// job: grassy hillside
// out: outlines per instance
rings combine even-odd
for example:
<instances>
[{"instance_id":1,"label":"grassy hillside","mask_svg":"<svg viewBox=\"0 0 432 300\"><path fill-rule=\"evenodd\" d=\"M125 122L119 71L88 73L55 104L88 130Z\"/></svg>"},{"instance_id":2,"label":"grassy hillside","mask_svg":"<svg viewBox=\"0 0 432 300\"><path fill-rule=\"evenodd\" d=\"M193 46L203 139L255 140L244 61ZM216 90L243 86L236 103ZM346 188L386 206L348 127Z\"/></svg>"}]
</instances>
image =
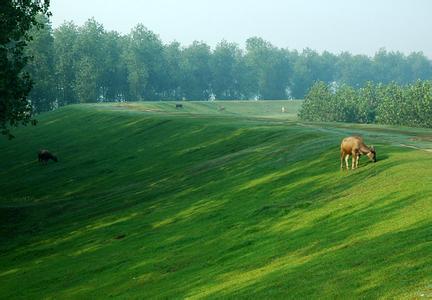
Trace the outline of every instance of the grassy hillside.
<instances>
[{"instance_id":1,"label":"grassy hillside","mask_svg":"<svg viewBox=\"0 0 432 300\"><path fill-rule=\"evenodd\" d=\"M190 101L186 102L182 101L141 102L135 103L119 103L114 105L110 104L102 105L97 105L98 108L116 110L126 110L138 112L157 113L183 115L211 115L215 117L239 116L246 117L266 117L271 118L296 119L297 113L301 106L303 100L273 100L271 101ZM184 108L176 109L176 104L182 104ZM286 110L282 113L282 107Z\"/></svg>"},{"instance_id":2,"label":"grassy hillside","mask_svg":"<svg viewBox=\"0 0 432 300\"><path fill-rule=\"evenodd\" d=\"M432 153L414 148L432 148L432 131L405 128L327 124L303 124L275 109L281 104L261 102L224 104L226 111L220 112L209 103L186 103L184 111L176 111L172 103L70 106L42 115L38 126L19 129L13 142L0 139L0 298L54 299L65 298L272 298L421 298L432 295ZM359 132L378 149L378 163L372 164L362 157L359 170L344 172L339 171L339 143L342 136ZM39 148L47 148L58 154L60 162L41 166L35 159ZM267 112L255 105L275 107Z\"/></svg>"}]
</instances>

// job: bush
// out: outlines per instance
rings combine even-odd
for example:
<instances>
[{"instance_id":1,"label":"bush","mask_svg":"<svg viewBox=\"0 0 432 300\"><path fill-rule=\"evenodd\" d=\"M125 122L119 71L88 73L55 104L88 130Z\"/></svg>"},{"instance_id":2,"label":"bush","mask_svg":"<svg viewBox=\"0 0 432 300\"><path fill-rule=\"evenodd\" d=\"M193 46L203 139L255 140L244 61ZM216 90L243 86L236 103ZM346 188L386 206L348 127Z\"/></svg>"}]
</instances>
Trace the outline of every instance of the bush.
<instances>
[{"instance_id":1,"label":"bush","mask_svg":"<svg viewBox=\"0 0 432 300\"><path fill-rule=\"evenodd\" d=\"M303 120L308 121L329 121L363 123L377 123L393 125L400 125L420 127L432 127L432 81L419 81L415 83L407 86L402 86L392 83L387 85L375 84L368 82L364 87L357 89L344 85L333 90L331 86L321 82L316 82L307 94L298 116Z\"/></svg>"},{"instance_id":2,"label":"bush","mask_svg":"<svg viewBox=\"0 0 432 300\"><path fill-rule=\"evenodd\" d=\"M309 121L330 121L331 116L329 112L332 101L332 94L328 85L323 82L316 82L310 89L305 99L299 112L299 117L304 120Z\"/></svg>"}]
</instances>

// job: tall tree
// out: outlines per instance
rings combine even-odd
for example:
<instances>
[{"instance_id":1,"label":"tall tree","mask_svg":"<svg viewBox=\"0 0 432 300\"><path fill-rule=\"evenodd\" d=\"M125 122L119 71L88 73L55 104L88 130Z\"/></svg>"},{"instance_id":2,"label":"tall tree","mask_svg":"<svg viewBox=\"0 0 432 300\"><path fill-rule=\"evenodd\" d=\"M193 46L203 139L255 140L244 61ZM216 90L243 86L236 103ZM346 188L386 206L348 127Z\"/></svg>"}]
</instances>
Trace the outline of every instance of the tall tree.
<instances>
[{"instance_id":1,"label":"tall tree","mask_svg":"<svg viewBox=\"0 0 432 300\"><path fill-rule=\"evenodd\" d=\"M240 92L240 82L239 77L241 77L240 70L240 65L242 57L242 52L238 45L234 43L229 43L224 40L218 44L213 52L211 60L212 82L212 89L217 99L238 99L241 97Z\"/></svg>"},{"instance_id":2,"label":"tall tree","mask_svg":"<svg viewBox=\"0 0 432 300\"><path fill-rule=\"evenodd\" d=\"M417 80L425 80L432 79L432 62L421 52L414 52L407 56L407 64L409 67L409 77L407 78L407 82L413 82Z\"/></svg>"},{"instance_id":3,"label":"tall tree","mask_svg":"<svg viewBox=\"0 0 432 300\"><path fill-rule=\"evenodd\" d=\"M349 85L358 88L365 85L366 82L374 80L373 65L371 60L368 56L364 55L357 55L353 56L350 52L344 52L339 55L337 65L337 69L336 80L340 83Z\"/></svg>"},{"instance_id":4,"label":"tall tree","mask_svg":"<svg viewBox=\"0 0 432 300\"><path fill-rule=\"evenodd\" d=\"M163 99L172 100L178 100L182 98L181 81L182 75L181 70L181 66L182 52L180 44L177 42L172 42L164 47L164 63L165 67L164 70L165 74L164 78L165 78L163 85L164 86L163 91L164 89Z\"/></svg>"},{"instance_id":5,"label":"tall tree","mask_svg":"<svg viewBox=\"0 0 432 300\"><path fill-rule=\"evenodd\" d=\"M404 79L404 75L410 72L405 63L405 56L400 52L388 52L383 48L377 52L373 58L373 63L374 81L386 84L394 81L395 82L400 84L402 83L406 83Z\"/></svg>"},{"instance_id":6,"label":"tall tree","mask_svg":"<svg viewBox=\"0 0 432 300\"><path fill-rule=\"evenodd\" d=\"M51 25L47 16L42 15L38 15L37 21L43 25L41 29L33 28L30 32L32 39L29 43L26 51L30 57L29 63L26 69L29 73L33 80L34 84L29 96L30 101L34 111L38 113L51 110L55 104L56 96L55 75L53 71L54 69L54 51L52 31Z\"/></svg>"},{"instance_id":7,"label":"tall tree","mask_svg":"<svg viewBox=\"0 0 432 300\"><path fill-rule=\"evenodd\" d=\"M206 44L202 42L194 41L191 45L183 50L181 69L183 74L181 87L185 93L184 95L187 100L207 100L211 94L211 78L212 78L210 65L211 55L210 47Z\"/></svg>"},{"instance_id":8,"label":"tall tree","mask_svg":"<svg viewBox=\"0 0 432 300\"><path fill-rule=\"evenodd\" d=\"M32 82L28 73L23 70L27 63L27 58L25 55L24 50L31 37L28 32L32 26L41 27L42 25L37 22L36 15L40 13L48 15L49 0L38 1L26 0L2 0L0 3L0 130L1 134L13 137L10 131L11 127L21 124L28 124L32 119L32 109L28 102L27 98L32 86Z\"/></svg>"},{"instance_id":9,"label":"tall tree","mask_svg":"<svg viewBox=\"0 0 432 300\"><path fill-rule=\"evenodd\" d=\"M65 22L54 31L54 43L55 65L55 70L57 86L57 98L60 106L79 102L75 87L76 85L76 61L77 55L73 46L76 44L78 36L78 27L72 22Z\"/></svg>"},{"instance_id":10,"label":"tall tree","mask_svg":"<svg viewBox=\"0 0 432 300\"><path fill-rule=\"evenodd\" d=\"M335 77L336 69L335 67L337 60L335 56L325 51L322 55L311 49L307 48L300 53L293 51L290 55L292 63L291 90L293 98L300 99L304 97L308 89L317 81L322 81L325 83L329 83L333 81Z\"/></svg>"},{"instance_id":11,"label":"tall tree","mask_svg":"<svg viewBox=\"0 0 432 300\"><path fill-rule=\"evenodd\" d=\"M272 45L268 42L258 37L251 37L246 42L246 46L245 63L247 67L252 72L247 72L248 76L247 80L249 83L249 93L248 97L257 98L263 98L262 91L263 87L266 82L266 74L268 53Z\"/></svg>"},{"instance_id":12,"label":"tall tree","mask_svg":"<svg viewBox=\"0 0 432 300\"><path fill-rule=\"evenodd\" d=\"M104 63L105 54L103 45L105 41L104 37L105 33L103 26L92 18L87 21L78 31L78 37L74 46L74 50L76 55L76 66L75 70L76 78L76 83L75 88L78 98L81 103L90 102L95 102L103 98L102 87L102 78L103 70L107 67Z\"/></svg>"},{"instance_id":13,"label":"tall tree","mask_svg":"<svg viewBox=\"0 0 432 300\"><path fill-rule=\"evenodd\" d=\"M101 94L103 101L118 101L125 100L128 88L127 75L127 68L125 63L123 54L125 46L125 42L126 38L121 36L114 31L104 33L103 44L99 45L103 50L104 54L103 59L103 65L101 77Z\"/></svg>"},{"instance_id":14,"label":"tall tree","mask_svg":"<svg viewBox=\"0 0 432 300\"><path fill-rule=\"evenodd\" d=\"M154 33L141 24L138 24L128 36L128 43L126 53L125 55L128 72L129 90L129 99L136 100L156 100L160 98L161 92L162 73L163 49L163 45L159 37Z\"/></svg>"},{"instance_id":15,"label":"tall tree","mask_svg":"<svg viewBox=\"0 0 432 300\"><path fill-rule=\"evenodd\" d=\"M270 43L258 37L251 37L246 42L246 51L245 59L247 66L254 71L249 78L252 84L256 86L255 91L250 92L255 93L255 97L263 99L283 99L287 97L288 82L290 70L289 59L286 52L275 47Z\"/></svg>"}]
</instances>

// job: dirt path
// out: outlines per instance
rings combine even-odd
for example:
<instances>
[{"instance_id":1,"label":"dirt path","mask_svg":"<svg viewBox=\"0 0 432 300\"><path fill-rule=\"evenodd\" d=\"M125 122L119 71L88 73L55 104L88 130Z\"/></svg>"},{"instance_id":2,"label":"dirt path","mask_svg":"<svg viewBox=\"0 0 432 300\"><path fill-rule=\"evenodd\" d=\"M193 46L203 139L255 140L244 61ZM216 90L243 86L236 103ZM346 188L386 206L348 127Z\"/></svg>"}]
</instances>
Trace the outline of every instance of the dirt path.
<instances>
[{"instance_id":1,"label":"dirt path","mask_svg":"<svg viewBox=\"0 0 432 300\"><path fill-rule=\"evenodd\" d=\"M400 144L400 146L408 148L412 148L413 149L425 151L431 153L432 153L432 149L428 148L423 148L417 147L412 145Z\"/></svg>"}]
</instances>

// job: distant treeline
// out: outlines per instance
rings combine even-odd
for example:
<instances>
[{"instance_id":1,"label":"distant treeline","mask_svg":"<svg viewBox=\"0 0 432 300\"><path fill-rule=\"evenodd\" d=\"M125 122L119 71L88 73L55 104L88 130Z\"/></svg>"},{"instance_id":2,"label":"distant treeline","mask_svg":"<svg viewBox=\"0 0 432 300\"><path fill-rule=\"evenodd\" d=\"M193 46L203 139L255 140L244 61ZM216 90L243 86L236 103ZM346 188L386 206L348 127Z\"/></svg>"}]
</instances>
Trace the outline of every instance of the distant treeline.
<instances>
[{"instance_id":1,"label":"distant treeline","mask_svg":"<svg viewBox=\"0 0 432 300\"><path fill-rule=\"evenodd\" d=\"M309 121L330 121L345 122L368 123L375 123L421 127L432 127L432 81L423 81L419 80L414 83L406 85L399 85L395 83L385 84L375 84L369 81L364 87L357 89L346 85L338 86L322 82L318 82L314 84L306 96L299 114L301 119Z\"/></svg>"},{"instance_id":2,"label":"distant treeline","mask_svg":"<svg viewBox=\"0 0 432 300\"><path fill-rule=\"evenodd\" d=\"M30 98L36 112L46 111L55 107L74 103L108 101L170 100L243 99L300 99L304 97L308 89L318 80L335 85L346 84L355 87L361 87L368 81L386 84L392 82L400 84L412 83L419 79L432 79L432 62L421 53L412 53L407 56L399 52L389 52L383 49L379 51L372 57L364 55L353 55L347 52L336 55L328 52L318 53L308 48L301 52L276 47L261 38L255 37L247 39L245 49L234 43L222 41L213 49L205 43L197 41L186 47L174 42L164 45L158 35L139 24L126 36L106 29L92 18L80 27L71 22L65 23L53 31L47 19L40 17L40 22L45 24L44 29L33 31L33 40L28 47L28 54L34 57L27 68L35 83Z\"/></svg>"}]
</instances>

